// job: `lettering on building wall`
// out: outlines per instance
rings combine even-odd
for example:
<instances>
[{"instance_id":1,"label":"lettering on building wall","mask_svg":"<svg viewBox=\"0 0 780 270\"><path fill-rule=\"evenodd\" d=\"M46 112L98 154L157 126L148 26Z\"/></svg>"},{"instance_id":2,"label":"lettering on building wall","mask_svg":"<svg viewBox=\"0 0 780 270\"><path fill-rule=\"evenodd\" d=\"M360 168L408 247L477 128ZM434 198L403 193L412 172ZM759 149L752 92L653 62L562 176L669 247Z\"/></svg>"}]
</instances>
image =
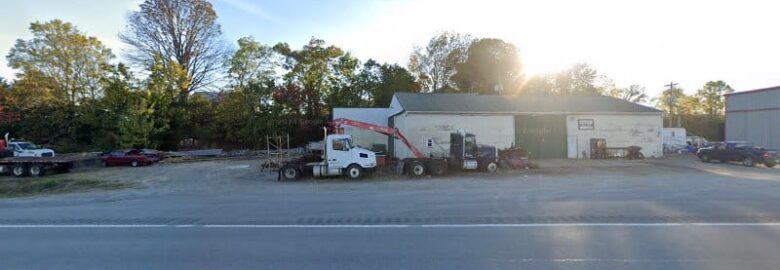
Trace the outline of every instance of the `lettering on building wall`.
<instances>
[{"instance_id":1,"label":"lettering on building wall","mask_svg":"<svg viewBox=\"0 0 780 270\"><path fill-rule=\"evenodd\" d=\"M579 119L578 122L578 129L581 130L594 130L595 126L595 122L594 119Z\"/></svg>"}]
</instances>

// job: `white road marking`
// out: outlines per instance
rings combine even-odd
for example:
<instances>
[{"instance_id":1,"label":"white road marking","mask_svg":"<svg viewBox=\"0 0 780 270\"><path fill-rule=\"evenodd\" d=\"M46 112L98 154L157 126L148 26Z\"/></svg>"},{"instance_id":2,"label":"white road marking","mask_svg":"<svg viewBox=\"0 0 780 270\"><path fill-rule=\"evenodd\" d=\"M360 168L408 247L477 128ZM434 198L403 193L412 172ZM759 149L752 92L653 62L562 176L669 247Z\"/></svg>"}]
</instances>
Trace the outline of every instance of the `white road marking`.
<instances>
[{"instance_id":1,"label":"white road marking","mask_svg":"<svg viewBox=\"0 0 780 270\"><path fill-rule=\"evenodd\" d=\"M364 225L355 224L331 225L308 225L286 224L270 225L272 224L0 224L0 229L7 228L256 228L260 229L265 228L332 228L336 229L341 228L473 228L496 227L528 227L532 228L539 227L650 227L730 227L753 226L771 227L780 226L780 223L534 223L526 224L386 224Z\"/></svg>"}]
</instances>

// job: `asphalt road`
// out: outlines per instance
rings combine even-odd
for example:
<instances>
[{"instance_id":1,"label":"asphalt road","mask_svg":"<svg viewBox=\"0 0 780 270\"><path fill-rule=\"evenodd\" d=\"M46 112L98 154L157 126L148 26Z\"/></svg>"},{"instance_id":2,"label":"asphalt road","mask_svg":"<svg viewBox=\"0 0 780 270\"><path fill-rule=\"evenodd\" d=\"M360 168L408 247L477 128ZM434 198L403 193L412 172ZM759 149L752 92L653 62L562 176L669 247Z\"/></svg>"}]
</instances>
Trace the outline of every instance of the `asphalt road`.
<instances>
[{"instance_id":1,"label":"asphalt road","mask_svg":"<svg viewBox=\"0 0 780 270\"><path fill-rule=\"evenodd\" d=\"M742 167L728 164L704 164L685 159L621 164L584 163L578 166L507 175L466 174L442 179L395 180L377 179L358 182L327 180L281 183L272 181L270 174L259 178L251 163L168 165L149 168L144 171L114 170L116 177L99 171L101 176L148 180L143 174L155 169L167 173L143 189L0 200L0 269L780 269L780 169Z\"/></svg>"}]
</instances>

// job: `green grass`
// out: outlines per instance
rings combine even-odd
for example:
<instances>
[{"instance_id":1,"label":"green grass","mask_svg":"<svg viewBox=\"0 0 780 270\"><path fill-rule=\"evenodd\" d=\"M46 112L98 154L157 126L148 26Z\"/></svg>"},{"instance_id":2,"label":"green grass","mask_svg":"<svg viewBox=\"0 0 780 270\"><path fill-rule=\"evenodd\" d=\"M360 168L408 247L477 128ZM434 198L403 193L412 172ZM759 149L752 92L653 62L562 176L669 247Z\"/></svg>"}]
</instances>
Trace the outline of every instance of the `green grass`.
<instances>
[{"instance_id":1,"label":"green grass","mask_svg":"<svg viewBox=\"0 0 780 270\"><path fill-rule=\"evenodd\" d=\"M0 178L0 197L15 197L54 194L95 190L109 190L122 188L128 185L115 181L106 181L91 179L77 179L65 177L52 176L40 178L33 177L17 178Z\"/></svg>"}]
</instances>

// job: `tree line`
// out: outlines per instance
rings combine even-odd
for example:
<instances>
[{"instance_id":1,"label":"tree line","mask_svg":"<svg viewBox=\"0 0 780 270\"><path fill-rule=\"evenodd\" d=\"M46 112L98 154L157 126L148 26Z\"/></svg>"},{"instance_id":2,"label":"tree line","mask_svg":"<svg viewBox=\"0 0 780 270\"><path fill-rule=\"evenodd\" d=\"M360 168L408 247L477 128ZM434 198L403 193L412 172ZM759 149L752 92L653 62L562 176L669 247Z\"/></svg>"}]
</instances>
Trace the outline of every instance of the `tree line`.
<instances>
[{"instance_id":1,"label":"tree line","mask_svg":"<svg viewBox=\"0 0 780 270\"><path fill-rule=\"evenodd\" d=\"M18 39L6 57L10 67L18 71L13 82L0 78L0 129L62 151L98 151L112 148L145 147L169 150L190 147L258 148L263 146L267 135L290 134L296 144L317 138L333 107L387 107L397 91L518 95L531 94L605 94L635 102L656 101L657 105L672 114L682 112L722 114L722 99L717 94L731 89L722 87L725 83L708 84L694 96L687 97L672 90L651 101L643 87L636 85L620 88L587 64L581 63L554 74L526 77L516 46L500 39L480 38L449 32L438 33L424 46L414 48L407 67L368 59L362 61L343 49L315 37L298 49L284 42L272 45L260 43L252 37L241 37L234 45L224 41L217 14L207 0L146 0L128 18L126 28L118 35L129 49L121 60L98 39L61 20L30 23L31 39ZM679 97L675 99L663 98L665 94Z\"/></svg>"}]
</instances>

